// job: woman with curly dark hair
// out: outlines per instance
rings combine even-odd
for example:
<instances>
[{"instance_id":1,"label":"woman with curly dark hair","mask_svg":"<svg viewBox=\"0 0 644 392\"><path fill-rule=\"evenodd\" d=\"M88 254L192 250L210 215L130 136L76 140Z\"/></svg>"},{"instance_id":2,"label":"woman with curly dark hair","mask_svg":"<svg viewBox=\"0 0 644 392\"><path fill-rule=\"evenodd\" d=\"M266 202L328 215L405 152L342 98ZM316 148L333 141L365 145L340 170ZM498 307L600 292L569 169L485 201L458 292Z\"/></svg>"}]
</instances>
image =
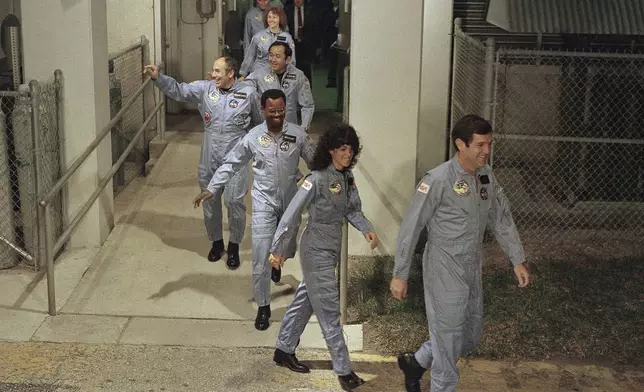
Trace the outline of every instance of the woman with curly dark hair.
<instances>
[{"instance_id":1,"label":"woman with curly dark hair","mask_svg":"<svg viewBox=\"0 0 644 392\"><path fill-rule=\"evenodd\" d=\"M312 173L306 178L280 220L273 242L269 259L276 269L283 265L287 247L298 230L297 223L303 210L308 207L309 218L301 238L300 255L303 278L287 311L282 322L274 356L274 362L296 372L306 373L310 371L307 366L299 362L295 355L295 349L310 317L315 314L318 320L331 355L333 366L343 390L349 391L365 383L353 372L340 323L340 305L335 273L341 248L343 220L345 216L351 224L362 233L374 249L379 243L371 224L362 213L360 199L351 168L356 162L360 147L359 140L354 128L346 124L332 125L319 141L314 157L310 165Z\"/></svg>"}]
</instances>

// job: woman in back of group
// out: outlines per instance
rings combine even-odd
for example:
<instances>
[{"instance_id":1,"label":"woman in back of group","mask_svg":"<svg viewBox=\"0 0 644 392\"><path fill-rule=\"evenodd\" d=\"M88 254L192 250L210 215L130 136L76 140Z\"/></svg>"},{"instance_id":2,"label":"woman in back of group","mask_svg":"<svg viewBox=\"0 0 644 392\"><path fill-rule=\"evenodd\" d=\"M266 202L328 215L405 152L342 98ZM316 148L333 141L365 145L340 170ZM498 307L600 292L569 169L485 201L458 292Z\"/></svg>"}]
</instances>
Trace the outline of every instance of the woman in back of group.
<instances>
[{"instance_id":1,"label":"woman in back of group","mask_svg":"<svg viewBox=\"0 0 644 392\"><path fill-rule=\"evenodd\" d=\"M269 48L272 43L278 41L287 43L291 48L293 52L291 59L291 64L295 65L295 45L292 37L288 32L284 31L287 23L286 16L282 8L272 7L265 10L265 22L267 28L255 34L245 51L244 59L240 68L240 75L244 77L256 70L261 69L268 66L268 58Z\"/></svg>"}]
</instances>

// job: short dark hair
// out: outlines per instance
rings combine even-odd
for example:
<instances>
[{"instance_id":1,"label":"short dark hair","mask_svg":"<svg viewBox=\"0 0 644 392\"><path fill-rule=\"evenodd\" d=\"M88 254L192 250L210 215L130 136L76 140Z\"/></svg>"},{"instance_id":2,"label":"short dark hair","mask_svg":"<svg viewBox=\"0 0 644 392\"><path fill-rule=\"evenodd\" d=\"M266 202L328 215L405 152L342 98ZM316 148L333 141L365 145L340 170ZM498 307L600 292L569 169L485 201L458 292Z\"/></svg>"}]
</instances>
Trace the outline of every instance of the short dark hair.
<instances>
[{"instance_id":1,"label":"short dark hair","mask_svg":"<svg viewBox=\"0 0 644 392\"><path fill-rule=\"evenodd\" d=\"M269 47L269 52L273 47L277 47L280 46L284 48L284 52L286 57L292 57L293 52L291 48L287 43L280 41L274 41Z\"/></svg>"},{"instance_id":2,"label":"short dark hair","mask_svg":"<svg viewBox=\"0 0 644 392\"><path fill-rule=\"evenodd\" d=\"M220 58L224 59L225 64L226 68L226 72L227 72L232 69L235 73L236 74L239 69L239 65L237 60L234 58L230 56L223 56Z\"/></svg>"},{"instance_id":3,"label":"short dark hair","mask_svg":"<svg viewBox=\"0 0 644 392\"><path fill-rule=\"evenodd\" d=\"M452 142L457 152L458 148L456 144L456 139L461 139L468 148L474 134L485 135L492 132L492 127L490 123L477 115L470 114L463 117L457 121L452 130L451 135Z\"/></svg>"},{"instance_id":4,"label":"short dark hair","mask_svg":"<svg viewBox=\"0 0 644 392\"><path fill-rule=\"evenodd\" d=\"M352 168L357 162L361 149L359 138L356 131L351 125L343 123L332 124L321 137L317 145L313 159L309 165L309 170L322 170L329 166L332 162L332 158L328 151L342 147L344 145L348 145L352 147L353 153L352 161L350 165L347 169Z\"/></svg>"},{"instance_id":5,"label":"short dark hair","mask_svg":"<svg viewBox=\"0 0 644 392\"><path fill-rule=\"evenodd\" d=\"M261 104L261 108L265 108L267 99L279 99L279 98L283 99L283 100L286 105L286 98L285 94L282 90L278 89L269 89L263 92L260 100Z\"/></svg>"}]
</instances>

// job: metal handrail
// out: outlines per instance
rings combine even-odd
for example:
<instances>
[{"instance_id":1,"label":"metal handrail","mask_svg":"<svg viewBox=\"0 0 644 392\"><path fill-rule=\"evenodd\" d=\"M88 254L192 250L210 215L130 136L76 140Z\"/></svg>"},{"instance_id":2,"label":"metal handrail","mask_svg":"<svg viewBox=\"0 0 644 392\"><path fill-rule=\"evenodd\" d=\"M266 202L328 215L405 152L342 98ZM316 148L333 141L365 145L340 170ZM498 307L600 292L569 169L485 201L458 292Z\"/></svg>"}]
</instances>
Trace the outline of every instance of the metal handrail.
<instances>
[{"instance_id":1,"label":"metal handrail","mask_svg":"<svg viewBox=\"0 0 644 392\"><path fill-rule=\"evenodd\" d=\"M136 50L141 48L143 45L140 41L139 43L133 44L118 52L110 53L108 59L110 61L122 56L128 53Z\"/></svg>"},{"instance_id":2,"label":"metal handrail","mask_svg":"<svg viewBox=\"0 0 644 392\"><path fill-rule=\"evenodd\" d=\"M45 227L45 254L47 270L48 302L50 316L56 315L56 306L54 272L54 255L61 249L78 227L80 223L108 184L116 172L123 164L128 156L145 132L148 125L164 105L164 100L160 101L153 109L128 145L108 172L102 179L94 192L81 208L57 240L53 239L53 223L49 213L50 202L98 146L138 97L143 94L145 88L152 80L148 75L143 83L121 109L94 140L76 160L39 203L39 208ZM158 64L158 70L162 69L164 64Z\"/></svg>"},{"instance_id":3,"label":"metal handrail","mask_svg":"<svg viewBox=\"0 0 644 392\"><path fill-rule=\"evenodd\" d=\"M40 202L40 206L46 206L51 201L67 182L76 172L79 168L94 151L103 140L111 131L112 129L121 119L127 110L139 97L152 79L148 76L145 81L130 98L110 122L105 126L101 132L95 139L86 149L74 162Z\"/></svg>"},{"instance_id":4,"label":"metal handrail","mask_svg":"<svg viewBox=\"0 0 644 392\"><path fill-rule=\"evenodd\" d=\"M69 239L86 214L92 206L95 200L99 197L103 190L108 184L116 172L124 162L128 154L133 150L136 143L138 142L146 128L159 110L163 105L163 101L155 106L151 114L146 119L144 123L135 135L133 139L128 145L117 161L112 167L101 181L95 191L79 211L60 236L53 248L54 254L60 250Z\"/></svg>"}]
</instances>

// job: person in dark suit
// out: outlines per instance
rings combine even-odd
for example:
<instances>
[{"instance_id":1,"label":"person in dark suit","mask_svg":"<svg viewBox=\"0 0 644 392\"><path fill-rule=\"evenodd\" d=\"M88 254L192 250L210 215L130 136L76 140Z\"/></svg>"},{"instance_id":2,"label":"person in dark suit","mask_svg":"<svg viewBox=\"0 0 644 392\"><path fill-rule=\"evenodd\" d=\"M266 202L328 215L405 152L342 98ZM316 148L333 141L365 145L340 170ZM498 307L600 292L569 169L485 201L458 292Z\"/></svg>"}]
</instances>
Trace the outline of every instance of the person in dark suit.
<instances>
[{"instance_id":1,"label":"person in dark suit","mask_svg":"<svg viewBox=\"0 0 644 392\"><path fill-rule=\"evenodd\" d=\"M241 17L238 11L229 11L224 26L224 36L227 54L231 56L237 60L238 64L241 64L243 60L242 33L242 27L243 25Z\"/></svg>"},{"instance_id":2,"label":"person in dark suit","mask_svg":"<svg viewBox=\"0 0 644 392\"><path fill-rule=\"evenodd\" d=\"M303 0L291 0L286 3L284 8L287 18L287 23L295 44L295 51L297 54L297 60L296 67L302 71L312 85L312 71L311 66L317 54L321 49L321 30L319 27L319 16L316 7L310 2Z\"/></svg>"},{"instance_id":3,"label":"person in dark suit","mask_svg":"<svg viewBox=\"0 0 644 392\"><path fill-rule=\"evenodd\" d=\"M324 56L327 61L328 66L327 85L326 87L337 87L338 55L337 49L331 47L334 42L336 41L338 33L339 15L339 0L333 0L327 6L321 14L321 21L323 41L323 46L325 51Z\"/></svg>"}]
</instances>

